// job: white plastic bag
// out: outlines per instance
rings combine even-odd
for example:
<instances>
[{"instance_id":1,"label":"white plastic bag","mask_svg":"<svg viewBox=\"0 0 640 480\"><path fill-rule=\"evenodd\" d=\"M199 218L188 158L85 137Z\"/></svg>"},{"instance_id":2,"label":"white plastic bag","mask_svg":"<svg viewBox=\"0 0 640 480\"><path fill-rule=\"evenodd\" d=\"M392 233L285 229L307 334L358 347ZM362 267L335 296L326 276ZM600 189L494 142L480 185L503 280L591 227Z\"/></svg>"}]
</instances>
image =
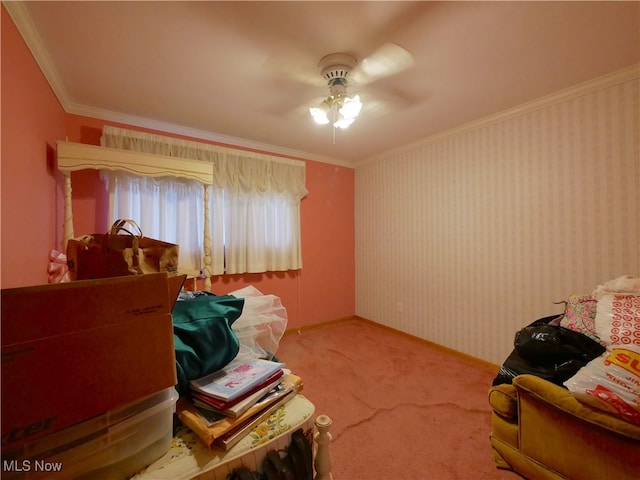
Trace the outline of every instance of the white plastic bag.
<instances>
[{"instance_id":1,"label":"white plastic bag","mask_svg":"<svg viewBox=\"0 0 640 480\"><path fill-rule=\"evenodd\" d=\"M640 295L614 294L603 294L598 301L595 322L595 326L596 332L605 345L612 346L621 346L631 348L640 352Z\"/></svg>"},{"instance_id":2,"label":"white plastic bag","mask_svg":"<svg viewBox=\"0 0 640 480\"><path fill-rule=\"evenodd\" d=\"M273 359L288 322L287 310L282 304L280 298L274 295L265 295L252 285L229 293L229 294L239 298L244 298L245 302L241 316L233 323L232 328L235 332L240 342L240 350L236 358L242 359L257 358Z\"/></svg>"},{"instance_id":3,"label":"white plastic bag","mask_svg":"<svg viewBox=\"0 0 640 480\"><path fill-rule=\"evenodd\" d=\"M614 347L590 362L568 380L563 383L577 399L596 408L610 412L633 424L640 425L640 352L633 349L621 347Z\"/></svg>"}]
</instances>

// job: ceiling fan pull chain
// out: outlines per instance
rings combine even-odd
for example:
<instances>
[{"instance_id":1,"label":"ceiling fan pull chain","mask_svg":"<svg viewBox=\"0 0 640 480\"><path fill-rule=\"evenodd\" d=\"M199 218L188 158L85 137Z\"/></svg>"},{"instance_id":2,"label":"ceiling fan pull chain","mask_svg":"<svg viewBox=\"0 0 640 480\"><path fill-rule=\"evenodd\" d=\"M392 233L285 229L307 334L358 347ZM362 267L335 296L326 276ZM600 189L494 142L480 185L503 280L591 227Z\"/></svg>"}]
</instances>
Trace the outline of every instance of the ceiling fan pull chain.
<instances>
[{"instance_id":1,"label":"ceiling fan pull chain","mask_svg":"<svg viewBox=\"0 0 640 480\"><path fill-rule=\"evenodd\" d=\"M332 113L332 130L333 142L334 146L336 142L336 129L335 125L336 119L336 112L335 108L333 108L331 109Z\"/></svg>"}]
</instances>

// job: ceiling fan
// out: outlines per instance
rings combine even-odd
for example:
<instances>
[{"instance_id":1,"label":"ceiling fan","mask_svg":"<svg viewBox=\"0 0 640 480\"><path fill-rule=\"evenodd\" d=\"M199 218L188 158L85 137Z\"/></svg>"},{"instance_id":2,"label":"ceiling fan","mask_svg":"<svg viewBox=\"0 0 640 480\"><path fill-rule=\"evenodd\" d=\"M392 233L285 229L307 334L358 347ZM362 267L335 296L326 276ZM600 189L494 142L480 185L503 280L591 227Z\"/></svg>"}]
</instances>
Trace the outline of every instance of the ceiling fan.
<instances>
[{"instance_id":1,"label":"ceiling fan","mask_svg":"<svg viewBox=\"0 0 640 480\"><path fill-rule=\"evenodd\" d=\"M332 53L321 58L317 69L306 69L283 63L272 57L268 60L266 67L279 76L288 78L296 82L320 88L329 88L329 96L314 100L314 104L310 109L307 101L305 107L295 110L309 114L320 124L332 124L334 128L346 128L352 124L364 105L359 96L352 93L362 93L365 98L365 110L376 115L389 111L392 103L406 103L406 98L398 98L390 102L389 99L400 96L391 91L382 92L378 87L378 96L373 89L365 91L364 87L381 79L392 76L410 68L415 64L413 56L400 45L393 43L385 43L370 55L360 61L350 53Z\"/></svg>"},{"instance_id":2,"label":"ceiling fan","mask_svg":"<svg viewBox=\"0 0 640 480\"><path fill-rule=\"evenodd\" d=\"M414 60L411 54L403 48L393 43L387 43L378 49L371 55L358 63L355 57L346 53L334 53L324 56L320 61L318 65L321 77L329 88L329 95L319 105L309 108L309 112L316 123L321 124L332 124L334 128L346 129L353 123L360 112L363 105L358 95L351 96L346 92L351 85L355 88L361 87L380 79L394 75L413 66Z\"/></svg>"}]
</instances>

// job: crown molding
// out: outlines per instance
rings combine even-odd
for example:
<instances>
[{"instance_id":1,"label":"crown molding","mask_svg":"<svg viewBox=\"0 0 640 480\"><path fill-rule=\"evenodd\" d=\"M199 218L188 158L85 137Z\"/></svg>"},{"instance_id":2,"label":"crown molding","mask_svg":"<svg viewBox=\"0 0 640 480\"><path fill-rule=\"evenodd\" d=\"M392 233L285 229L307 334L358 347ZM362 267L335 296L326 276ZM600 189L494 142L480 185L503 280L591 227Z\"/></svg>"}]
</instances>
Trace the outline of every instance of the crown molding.
<instances>
[{"instance_id":1,"label":"crown molding","mask_svg":"<svg viewBox=\"0 0 640 480\"><path fill-rule=\"evenodd\" d=\"M148 129L160 132L188 137L197 140L206 140L225 147L248 150L271 155L275 155L298 160L320 162L354 169L354 164L333 158L316 155L311 153L287 148L275 145L251 141L246 139L216 133L147 118L135 116L118 112L75 104L70 104L64 109L67 113L99 119L120 124Z\"/></svg>"},{"instance_id":2,"label":"crown molding","mask_svg":"<svg viewBox=\"0 0 640 480\"><path fill-rule=\"evenodd\" d=\"M395 149L390 150L374 155L359 163L356 167L379 160L386 157L402 153L455 136L459 135L537 110L579 97L632 80L640 78L640 63L621 69L539 98L508 109L427 137Z\"/></svg>"},{"instance_id":3,"label":"crown molding","mask_svg":"<svg viewBox=\"0 0 640 480\"><path fill-rule=\"evenodd\" d=\"M43 42L28 12L24 1L9 1L3 0L2 3L16 26L35 60L65 111L70 103L68 97L64 84L56 69L53 61L45 47Z\"/></svg>"},{"instance_id":4,"label":"crown molding","mask_svg":"<svg viewBox=\"0 0 640 480\"><path fill-rule=\"evenodd\" d=\"M1 0L65 112L112 122L210 141L224 146L250 150L302 160L315 161L349 168L353 168L445 139L452 136L458 135L581 96L633 79L640 78L640 64L635 65L610 73L506 110L430 136L395 149L379 153L360 162L354 163L270 144L263 143L155 120L77 104L72 102L61 78L28 12L24 1L15 1Z\"/></svg>"},{"instance_id":5,"label":"crown molding","mask_svg":"<svg viewBox=\"0 0 640 480\"><path fill-rule=\"evenodd\" d=\"M66 88L29 14L24 1L12 1L2 0L2 4L6 9L62 107L66 113L84 116L153 130L205 140L226 146L249 150L301 160L314 161L350 168L355 168L352 163L329 157L322 156L279 146L211 132L155 120L77 104L71 101Z\"/></svg>"}]
</instances>

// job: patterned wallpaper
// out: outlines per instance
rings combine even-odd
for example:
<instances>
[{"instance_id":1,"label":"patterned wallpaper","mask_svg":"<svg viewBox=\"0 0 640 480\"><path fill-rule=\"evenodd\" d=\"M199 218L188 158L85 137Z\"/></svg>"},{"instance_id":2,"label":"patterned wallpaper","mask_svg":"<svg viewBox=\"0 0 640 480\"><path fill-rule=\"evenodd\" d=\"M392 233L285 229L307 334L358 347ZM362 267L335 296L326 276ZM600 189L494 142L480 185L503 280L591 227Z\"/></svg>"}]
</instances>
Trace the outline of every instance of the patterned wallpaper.
<instances>
[{"instance_id":1,"label":"patterned wallpaper","mask_svg":"<svg viewBox=\"0 0 640 480\"><path fill-rule=\"evenodd\" d=\"M640 69L636 66L459 128L370 161L356 168L356 314L368 319L499 365L512 350L515 331L540 317L562 312L562 307L554 304L575 293L588 293L599 284L623 274L640 275Z\"/></svg>"}]
</instances>

